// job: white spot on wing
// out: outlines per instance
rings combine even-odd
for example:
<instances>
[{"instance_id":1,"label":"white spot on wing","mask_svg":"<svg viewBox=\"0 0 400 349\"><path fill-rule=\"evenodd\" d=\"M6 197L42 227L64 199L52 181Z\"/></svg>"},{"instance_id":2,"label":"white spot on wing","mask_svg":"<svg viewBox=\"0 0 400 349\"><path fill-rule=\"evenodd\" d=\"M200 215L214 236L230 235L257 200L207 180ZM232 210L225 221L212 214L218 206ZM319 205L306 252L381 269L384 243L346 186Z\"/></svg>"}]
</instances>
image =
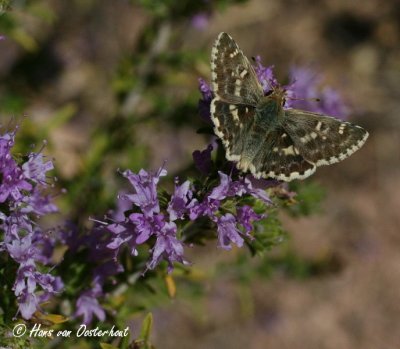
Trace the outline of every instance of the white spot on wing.
<instances>
[{"instance_id":1,"label":"white spot on wing","mask_svg":"<svg viewBox=\"0 0 400 349\"><path fill-rule=\"evenodd\" d=\"M305 136L300 138L300 140L303 144L306 143L310 142L313 138L314 139L318 137L318 134L314 132L310 132L312 133L305 135Z\"/></svg>"},{"instance_id":2,"label":"white spot on wing","mask_svg":"<svg viewBox=\"0 0 400 349\"><path fill-rule=\"evenodd\" d=\"M248 73L246 69L245 69L239 74L241 78L244 78Z\"/></svg>"},{"instance_id":3,"label":"white spot on wing","mask_svg":"<svg viewBox=\"0 0 400 349\"><path fill-rule=\"evenodd\" d=\"M344 132L344 128L346 127L346 123L341 123L340 127L339 128L339 134L343 134Z\"/></svg>"},{"instance_id":4,"label":"white spot on wing","mask_svg":"<svg viewBox=\"0 0 400 349\"><path fill-rule=\"evenodd\" d=\"M219 101L219 98L217 97L212 100L210 108L211 119L215 127L214 128L214 132L219 138L223 139L223 133L219 131L220 123L218 118L216 117L215 116L216 106L215 106L217 101Z\"/></svg>"},{"instance_id":5,"label":"white spot on wing","mask_svg":"<svg viewBox=\"0 0 400 349\"><path fill-rule=\"evenodd\" d=\"M309 169L307 169L302 175L298 172L294 172L290 173L287 177L287 175L283 173L275 173L275 171L264 172L252 173L256 178L273 178L275 179L289 182L295 179L304 179L308 177L314 173L317 167L313 164L311 163L309 164L314 165Z\"/></svg>"},{"instance_id":6,"label":"white spot on wing","mask_svg":"<svg viewBox=\"0 0 400 349\"><path fill-rule=\"evenodd\" d=\"M226 147L226 158L230 161L236 162L240 161L241 157L240 155L232 154L230 154L230 152ZM227 142L225 142L225 146L227 146Z\"/></svg>"},{"instance_id":7,"label":"white spot on wing","mask_svg":"<svg viewBox=\"0 0 400 349\"><path fill-rule=\"evenodd\" d=\"M220 45L220 41L223 36L224 35L228 35L223 32L221 32L218 36L212 48L211 53L211 72L212 88L215 93L217 93L218 89L218 85L216 81L217 80L217 76L216 71L217 66L218 50Z\"/></svg>"},{"instance_id":8,"label":"white spot on wing","mask_svg":"<svg viewBox=\"0 0 400 349\"><path fill-rule=\"evenodd\" d=\"M239 96L240 96L240 93L242 81L239 79L238 78L235 82L235 88L234 95Z\"/></svg>"},{"instance_id":9,"label":"white spot on wing","mask_svg":"<svg viewBox=\"0 0 400 349\"><path fill-rule=\"evenodd\" d=\"M239 122L238 110L236 106L232 104L230 104L229 107L229 109L232 115L234 120L238 122Z\"/></svg>"},{"instance_id":10,"label":"white spot on wing","mask_svg":"<svg viewBox=\"0 0 400 349\"><path fill-rule=\"evenodd\" d=\"M255 168L248 159L244 158L241 158L239 164L238 162L237 167L243 171L244 172L248 172L246 171L250 168L253 168L255 171Z\"/></svg>"},{"instance_id":11,"label":"white spot on wing","mask_svg":"<svg viewBox=\"0 0 400 349\"><path fill-rule=\"evenodd\" d=\"M229 56L231 58L233 58L238 54L238 50L236 48L234 52L233 50L232 54L231 52Z\"/></svg>"},{"instance_id":12,"label":"white spot on wing","mask_svg":"<svg viewBox=\"0 0 400 349\"><path fill-rule=\"evenodd\" d=\"M298 150L294 147L293 146L293 145L290 146L286 148L283 148L282 151L284 155L294 155L298 154Z\"/></svg>"},{"instance_id":13,"label":"white spot on wing","mask_svg":"<svg viewBox=\"0 0 400 349\"><path fill-rule=\"evenodd\" d=\"M331 158L327 159L322 159L316 162L316 166L328 165L336 163L343 160L347 158L351 155L353 154L363 146L369 135L367 131L363 138L356 143L358 144L355 144L345 150L345 152L341 153L337 156L332 156Z\"/></svg>"}]
</instances>

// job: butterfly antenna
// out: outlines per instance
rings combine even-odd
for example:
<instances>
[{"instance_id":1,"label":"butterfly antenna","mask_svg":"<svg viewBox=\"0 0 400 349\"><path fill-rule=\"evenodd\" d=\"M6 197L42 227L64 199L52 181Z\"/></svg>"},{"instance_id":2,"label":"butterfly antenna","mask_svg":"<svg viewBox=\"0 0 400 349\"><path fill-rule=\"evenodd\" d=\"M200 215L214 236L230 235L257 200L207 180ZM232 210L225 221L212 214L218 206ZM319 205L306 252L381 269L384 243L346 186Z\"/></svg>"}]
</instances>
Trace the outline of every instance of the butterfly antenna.
<instances>
[{"instance_id":1,"label":"butterfly antenna","mask_svg":"<svg viewBox=\"0 0 400 349\"><path fill-rule=\"evenodd\" d=\"M308 101L319 102L322 100L319 98L315 98L309 97L311 98L301 98L286 96L286 99L295 100L304 101Z\"/></svg>"}]
</instances>

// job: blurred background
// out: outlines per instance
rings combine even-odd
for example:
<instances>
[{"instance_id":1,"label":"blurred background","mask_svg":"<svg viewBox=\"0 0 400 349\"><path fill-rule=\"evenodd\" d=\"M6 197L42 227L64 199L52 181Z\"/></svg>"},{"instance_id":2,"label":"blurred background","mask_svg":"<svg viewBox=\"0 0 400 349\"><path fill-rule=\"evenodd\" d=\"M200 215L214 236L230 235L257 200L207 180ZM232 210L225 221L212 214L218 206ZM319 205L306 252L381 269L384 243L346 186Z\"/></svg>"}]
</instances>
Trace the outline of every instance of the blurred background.
<instances>
[{"instance_id":1,"label":"blurred background","mask_svg":"<svg viewBox=\"0 0 400 349\"><path fill-rule=\"evenodd\" d=\"M251 258L246 251L220 251L214 243L188 251L195 273L203 286L196 288L177 281L177 297L152 306L154 321L152 340L156 348L316 348L400 348L400 217L400 6L397 0L332 1L258 0L241 1L77 0L20 1L2 2L0 20L0 80L0 120L3 125L13 118L22 124L19 136L21 151L48 139L47 153L54 157L60 187L65 187L69 194L58 199L62 212L86 225L88 216L104 212L113 205L122 182L116 174L116 169L158 168L167 158L170 177L188 168L193 150L205 148L209 140L195 131L204 125L198 115L198 76L210 80L209 60L211 47L219 32L226 31L234 38L248 57L261 55L264 65L274 65L278 78L284 82L292 64L310 67L323 74L325 82L340 91L352 109L350 120L366 128L371 134L365 146L348 160L319 170L309 181L325 189L325 197L316 213L299 219L283 212L280 216L289 239L262 257ZM139 331L142 314L133 320L133 331Z\"/></svg>"}]
</instances>

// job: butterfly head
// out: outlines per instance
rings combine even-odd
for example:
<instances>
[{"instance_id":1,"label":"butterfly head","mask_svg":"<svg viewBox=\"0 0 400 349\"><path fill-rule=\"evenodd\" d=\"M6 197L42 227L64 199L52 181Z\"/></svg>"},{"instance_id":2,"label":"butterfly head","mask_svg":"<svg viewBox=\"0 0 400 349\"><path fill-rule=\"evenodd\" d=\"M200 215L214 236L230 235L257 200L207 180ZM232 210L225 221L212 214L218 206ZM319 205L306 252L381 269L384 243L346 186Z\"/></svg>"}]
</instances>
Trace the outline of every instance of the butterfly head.
<instances>
[{"instance_id":1,"label":"butterfly head","mask_svg":"<svg viewBox=\"0 0 400 349\"><path fill-rule=\"evenodd\" d=\"M266 98L267 96L269 100L274 100L278 106L282 107L285 105L286 101L286 93L287 93L285 88L279 85L275 86L272 86L272 89L266 93Z\"/></svg>"}]
</instances>

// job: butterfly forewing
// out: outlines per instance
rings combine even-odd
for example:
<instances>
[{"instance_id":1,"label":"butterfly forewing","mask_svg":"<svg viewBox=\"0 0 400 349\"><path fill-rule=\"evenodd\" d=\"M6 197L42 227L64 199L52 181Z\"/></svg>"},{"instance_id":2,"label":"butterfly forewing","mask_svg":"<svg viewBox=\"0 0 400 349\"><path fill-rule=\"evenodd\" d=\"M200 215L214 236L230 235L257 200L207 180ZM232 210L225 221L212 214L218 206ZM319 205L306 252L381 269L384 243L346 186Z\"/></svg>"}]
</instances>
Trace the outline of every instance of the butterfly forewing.
<instances>
[{"instance_id":1,"label":"butterfly forewing","mask_svg":"<svg viewBox=\"0 0 400 349\"><path fill-rule=\"evenodd\" d=\"M212 49L211 58L212 85L215 96L220 99L235 104L247 104L255 107L260 99L263 95L263 90L257 78L252 66L232 38L227 33L221 33L218 37Z\"/></svg>"},{"instance_id":2,"label":"butterfly forewing","mask_svg":"<svg viewBox=\"0 0 400 349\"><path fill-rule=\"evenodd\" d=\"M285 113L284 127L305 159L318 165L316 166L333 164L346 158L362 147L368 137L368 132L359 126L327 116L316 113L293 109L287 109Z\"/></svg>"}]
</instances>

